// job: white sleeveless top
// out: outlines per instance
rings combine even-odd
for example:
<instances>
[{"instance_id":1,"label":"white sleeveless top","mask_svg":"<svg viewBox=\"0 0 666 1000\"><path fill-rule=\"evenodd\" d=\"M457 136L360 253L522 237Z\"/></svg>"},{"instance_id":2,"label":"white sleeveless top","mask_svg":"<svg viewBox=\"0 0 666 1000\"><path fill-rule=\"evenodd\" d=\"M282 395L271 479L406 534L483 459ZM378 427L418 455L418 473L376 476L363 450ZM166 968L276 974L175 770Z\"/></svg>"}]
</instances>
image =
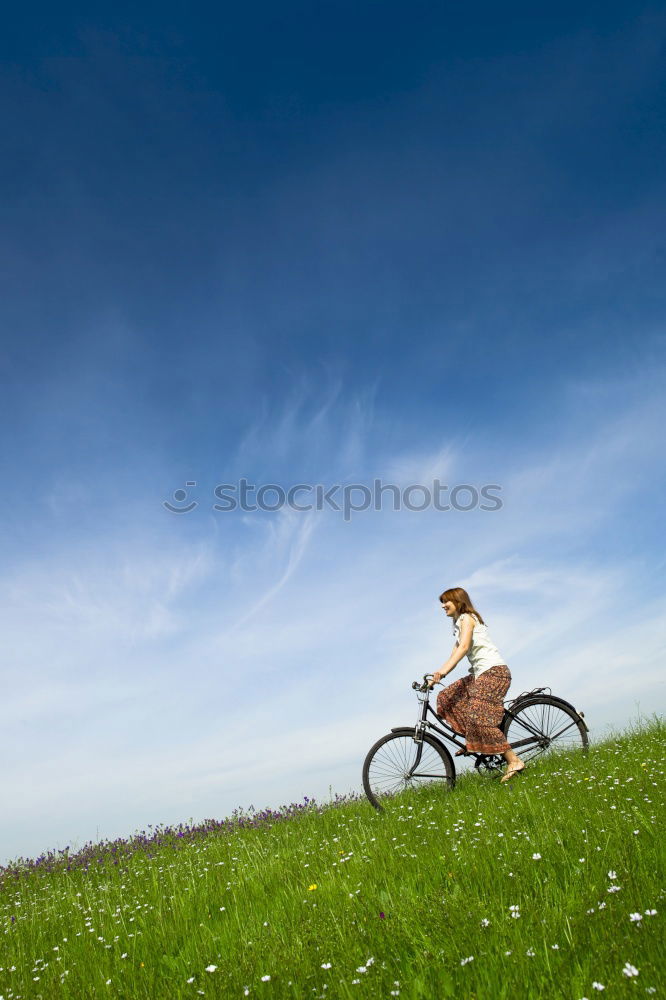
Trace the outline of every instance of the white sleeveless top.
<instances>
[{"instance_id":1,"label":"white sleeveless top","mask_svg":"<svg viewBox=\"0 0 666 1000\"><path fill-rule=\"evenodd\" d=\"M505 661L501 654L490 638L486 625L479 622L471 615L475 623L472 634L472 644L468 650L467 657L471 665L468 672L475 678L485 671L496 665L505 665ZM462 621L468 613L464 613L454 624L453 630L457 645L459 644Z\"/></svg>"}]
</instances>

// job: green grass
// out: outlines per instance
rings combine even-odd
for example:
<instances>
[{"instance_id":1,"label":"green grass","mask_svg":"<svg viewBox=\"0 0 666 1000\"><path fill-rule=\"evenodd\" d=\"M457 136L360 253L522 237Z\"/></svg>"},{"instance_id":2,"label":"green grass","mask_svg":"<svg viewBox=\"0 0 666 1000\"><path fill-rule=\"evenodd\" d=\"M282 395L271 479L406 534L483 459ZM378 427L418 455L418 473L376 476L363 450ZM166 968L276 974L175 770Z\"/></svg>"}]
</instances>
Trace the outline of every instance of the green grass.
<instances>
[{"instance_id":1,"label":"green grass","mask_svg":"<svg viewBox=\"0 0 666 1000\"><path fill-rule=\"evenodd\" d=\"M0 897L0 996L4 998L181 998L214 997L421 998L458 997L464 1000L598 997L613 997L663 995L664 844L663 801L666 724L655 717L582 753L560 755L532 764L526 774L502 786L494 775L464 774L454 790L408 792L381 815L364 801L303 810L298 815L263 826L207 835L195 842L134 851L114 865L112 855L86 870L25 871L5 878ZM639 975L624 974L628 962Z\"/></svg>"}]
</instances>

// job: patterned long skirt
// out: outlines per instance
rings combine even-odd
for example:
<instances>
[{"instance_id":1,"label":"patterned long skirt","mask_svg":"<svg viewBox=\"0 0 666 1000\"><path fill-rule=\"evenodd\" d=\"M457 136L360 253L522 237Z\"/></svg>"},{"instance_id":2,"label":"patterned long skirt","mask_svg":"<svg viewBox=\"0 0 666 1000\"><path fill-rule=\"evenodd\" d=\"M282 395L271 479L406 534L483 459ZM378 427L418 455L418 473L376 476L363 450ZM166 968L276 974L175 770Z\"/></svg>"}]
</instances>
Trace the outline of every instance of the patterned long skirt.
<instances>
[{"instance_id":1,"label":"patterned long skirt","mask_svg":"<svg viewBox=\"0 0 666 1000\"><path fill-rule=\"evenodd\" d=\"M444 719L456 733L465 737L467 751L488 754L500 754L511 748L499 727L504 713L503 700L510 686L511 676L508 665L498 664L483 672L475 679L470 673L440 691L437 698L437 714Z\"/></svg>"}]
</instances>

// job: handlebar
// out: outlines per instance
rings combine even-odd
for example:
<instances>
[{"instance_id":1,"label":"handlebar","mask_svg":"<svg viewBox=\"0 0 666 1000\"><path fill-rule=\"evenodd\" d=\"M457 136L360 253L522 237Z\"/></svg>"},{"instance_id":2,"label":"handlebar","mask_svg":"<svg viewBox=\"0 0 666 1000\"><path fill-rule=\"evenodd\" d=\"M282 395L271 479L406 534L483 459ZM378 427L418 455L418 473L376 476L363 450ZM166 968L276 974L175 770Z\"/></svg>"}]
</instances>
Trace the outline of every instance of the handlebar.
<instances>
[{"instance_id":1,"label":"handlebar","mask_svg":"<svg viewBox=\"0 0 666 1000\"><path fill-rule=\"evenodd\" d=\"M428 682L428 678L432 678L434 675L431 673L427 673L423 675L423 682L414 681L412 684L412 688L421 692L424 692L431 689L431 686Z\"/></svg>"}]
</instances>

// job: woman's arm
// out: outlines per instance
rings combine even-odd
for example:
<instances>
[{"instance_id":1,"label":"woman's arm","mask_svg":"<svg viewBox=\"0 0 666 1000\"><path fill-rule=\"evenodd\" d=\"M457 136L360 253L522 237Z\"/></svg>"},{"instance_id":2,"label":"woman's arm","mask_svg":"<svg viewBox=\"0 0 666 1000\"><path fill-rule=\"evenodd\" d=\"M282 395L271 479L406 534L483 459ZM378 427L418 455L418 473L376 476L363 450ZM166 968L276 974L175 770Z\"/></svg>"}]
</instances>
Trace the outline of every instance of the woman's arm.
<instances>
[{"instance_id":1,"label":"woman's arm","mask_svg":"<svg viewBox=\"0 0 666 1000\"><path fill-rule=\"evenodd\" d=\"M440 679L450 673L467 654L472 644L472 637L474 624L470 616L465 615L461 623L460 639L454 646L451 654L440 670L434 673L431 686L438 682Z\"/></svg>"}]
</instances>

